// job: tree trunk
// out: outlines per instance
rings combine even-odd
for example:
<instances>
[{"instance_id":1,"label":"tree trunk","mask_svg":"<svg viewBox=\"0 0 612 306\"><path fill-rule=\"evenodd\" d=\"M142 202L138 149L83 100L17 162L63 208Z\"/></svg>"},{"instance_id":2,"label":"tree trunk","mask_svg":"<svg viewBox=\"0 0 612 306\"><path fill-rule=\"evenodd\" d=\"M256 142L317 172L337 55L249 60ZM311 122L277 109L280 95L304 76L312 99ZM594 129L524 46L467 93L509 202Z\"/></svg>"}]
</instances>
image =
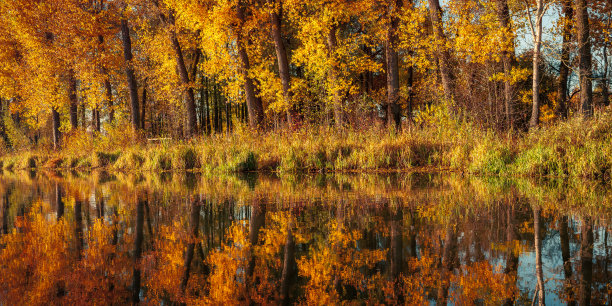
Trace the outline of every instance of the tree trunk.
<instances>
[{"instance_id":1,"label":"tree trunk","mask_svg":"<svg viewBox=\"0 0 612 306\"><path fill-rule=\"evenodd\" d=\"M408 68L407 66L408 71L407 76L407 81L408 93L406 111L406 115L408 123L411 124L413 118L412 109L414 94L413 85L414 87L414 69L412 65L411 64Z\"/></svg>"},{"instance_id":2,"label":"tree trunk","mask_svg":"<svg viewBox=\"0 0 612 306\"><path fill-rule=\"evenodd\" d=\"M569 285L569 281L571 280L572 276L572 270L570 252L570 245L568 229L568 218L564 216L559 220L560 226L559 231L561 254L563 263L564 279L566 283L565 293L567 296L568 305L575 305L573 291Z\"/></svg>"},{"instance_id":3,"label":"tree trunk","mask_svg":"<svg viewBox=\"0 0 612 306\"><path fill-rule=\"evenodd\" d=\"M138 200L136 208L136 218L135 237L134 241L133 264L132 295L132 303L137 304L140 300L141 272L140 262L142 255L143 233L144 225L144 210L145 200Z\"/></svg>"},{"instance_id":4,"label":"tree trunk","mask_svg":"<svg viewBox=\"0 0 612 306\"><path fill-rule=\"evenodd\" d=\"M86 127L86 109L87 109L84 102L82 102L80 106L81 112L79 113L81 117L81 126L84 130ZM92 115L93 117L93 114Z\"/></svg>"},{"instance_id":5,"label":"tree trunk","mask_svg":"<svg viewBox=\"0 0 612 306\"><path fill-rule=\"evenodd\" d=\"M536 265L536 269L537 287L536 294L538 298L538 305L545 305L545 292L543 275L542 258L542 243L540 235L541 230L540 227L540 208L533 208L534 222L534 239L535 249Z\"/></svg>"},{"instance_id":6,"label":"tree trunk","mask_svg":"<svg viewBox=\"0 0 612 306\"><path fill-rule=\"evenodd\" d=\"M280 79L283 89L283 96L287 105L287 122L290 126L294 123L294 119L296 115L294 106L292 106L290 88L291 90L290 79L289 66L287 53L283 39L281 30L282 24L282 6L278 14L275 8L270 14L272 29L272 37L274 42Z\"/></svg>"},{"instance_id":7,"label":"tree trunk","mask_svg":"<svg viewBox=\"0 0 612 306\"><path fill-rule=\"evenodd\" d=\"M69 104L70 114L70 121L72 130L78 129L78 116L77 93L77 84L74 70L69 68L68 75L69 94L69 98L70 106Z\"/></svg>"},{"instance_id":8,"label":"tree trunk","mask_svg":"<svg viewBox=\"0 0 612 306\"><path fill-rule=\"evenodd\" d=\"M146 113L147 95L147 85L146 78L143 84L142 94L142 98L140 120L140 127L144 132L145 128L145 117Z\"/></svg>"},{"instance_id":9,"label":"tree trunk","mask_svg":"<svg viewBox=\"0 0 612 306\"><path fill-rule=\"evenodd\" d=\"M60 117L59 113L54 106L53 108L52 106L52 118L53 132L52 130L53 136L53 141L54 149L57 150L60 148L61 134L59 130L61 122L60 121Z\"/></svg>"},{"instance_id":10,"label":"tree trunk","mask_svg":"<svg viewBox=\"0 0 612 306\"><path fill-rule=\"evenodd\" d=\"M389 9L389 23L387 31L386 53L387 67L387 123L389 126L393 125L396 130L401 130L401 109L399 103L399 66L398 45L399 41L397 33L399 25L399 14L402 8L402 0L396 0L394 9Z\"/></svg>"},{"instance_id":11,"label":"tree trunk","mask_svg":"<svg viewBox=\"0 0 612 306\"><path fill-rule=\"evenodd\" d=\"M134 130L139 130L140 119L138 95L137 84L132 61L132 53L130 33L127 19L122 18L121 23L122 36L124 57L126 67L125 70L130 96L131 116L132 126Z\"/></svg>"},{"instance_id":12,"label":"tree trunk","mask_svg":"<svg viewBox=\"0 0 612 306\"><path fill-rule=\"evenodd\" d=\"M101 68L102 73L104 76L104 85L107 103L108 104L109 116L109 123L113 124L112 123L114 120L114 112L112 94L112 88L111 86L109 74L107 69L103 64ZM99 34L98 39L102 53L104 50L104 38L101 34L100 36Z\"/></svg>"},{"instance_id":13,"label":"tree trunk","mask_svg":"<svg viewBox=\"0 0 612 306\"><path fill-rule=\"evenodd\" d=\"M514 42L510 48L511 49L504 49L502 53L503 68L505 77L504 84L505 119L507 128L512 129L514 125L514 100L513 96L514 92L514 87L509 79L513 68L516 64L516 60L514 48ZM512 31L510 13L507 0L497 0L497 13L502 27L508 31Z\"/></svg>"},{"instance_id":14,"label":"tree trunk","mask_svg":"<svg viewBox=\"0 0 612 306\"><path fill-rule=\"evenodd\" d=\"M64 205L62 197L63 197L63 192L62 188L60 184L56 183L55 186L55 194L57 209L57 216L56 218L58 222L63 216L64 214Z\"/></svg>"},{"instance_id":15,"label":"tree trunk","mask_svg":"<svg viewBox=\"0 0 612 306\"><path fill-rule=\"evenodd\" d=\"M280 297L282 305L289 305L291 300L289 296L289 292L291 281L294 277L295 253L295 245L294 238L292 232L292 222L289 223L285 241L283 261L283 267L281 276L280 287Z\"/></svg>"},{"instance_id":16,"label":"tree trunk","mask_svg":"<svg viewBox=\"0 0 612 306\"><path fill-rule=\"evenodd\" d=\"M92 124L93 128L96 132L100 132L101 127L100 124L100 114L99 107L97 104L92 110Z\"/></svg>"},{"instance_id":17,"label":"tree trunk","mask_svg":"<svg viewBox=\"0 0 612 306\"><path fill-rule=\"evenodd\" d=\"M542 31L542 19L544 11L544 7L543 0L537 0L536 18L536 22L533 34L533 39L534 45L532 63L533 74L532 83L532 112L530 122L530 128L537 128L539 124L540 110L539 111L540 103L539 89L540 87L540 76L541 72L539 66L541 49Z\"/></svg>"},{"instance_id":18,"label":"tree trunk","mask_svg":"<svg viewBox=\"0 0 612 306\"><path fill-rule=\"evenodd\" d=\"M403 241L403 235L404 231L403 222L403 209L402 204L395 208L396 212L389 212L392 214L392 218L390 226L390 272L390 276L393 283L393 293L398 304L404 304L404 298L402 290L401 274L404 268L404 260L405 260L403 252L404 248Z\"/></svg>"},{"instance_id":19,"label":"tree trunk","mask_svg":"<svg viewBox=\"0 0 612 306\"><path fill-rule=\"evenodd\" d=\"M185 259L183 275L180 285L181 292L185 292L188 282L190 275L191 267L191 263L193 260L195 247L198 236L199 225L201 205L196 200L192 200L191 207L191 236L189 237L190 241L188 242L187 249L185 255Z\"/></svg>"},{"instance_id":20,"label":"tree trunk","mask_svg":"<svg viewBox=\"0 0 612 306\"><path fill-rule=\"evenodd\" d=\"M342 102L342 98L339 89L336 88L339 74L337 65L335 57L337 46L337 36L336 38L337 25L332 25L329 30L327 37L327 44L329 55L331 61L330 74L329 76L331 85L334 88L332 93L333 100L334 122L337 128L341 128L343 126L342 109L343 107Z\"/></svg>"},{"instance_id":21,"label":"tree trunk","mask_svg":"<svg viewBox=\"0 0 612 306\"><path fill-rule=\"evenodd\" d=\"M515 217L515 213L514 206L509 205L507 212L507 221L506 238L506 242L509 246L514 244L517 239L517 233ZM506 253L507 258L506 261L506 266L504 270L504 274L508 275L512 279L517 279L518 266L519 260L518 256L512 248L509 248ZM506 299L503 305L514 305L516 300L515 295L511 297Z\"/></svg>"},{"instance_id":22,"label":"tree trunk","mask_svg":"<svg viewBox=\"0 0 612 306\"><path fill-rule=\"evenodd\" d=\"M209 135L211 134L211 129L212 131L211 124L211 120L210 116L211 116L209 99L210 95L210 89L209 85L210 83L208 77L206 81L205 102L205 122L206 134Z\"/></svg>"},{"instance_id":23,"label":"tree trunk","mask_svg":"<svg viewBox=\"0 0 612 306\"><path fill-rule=\"evenodd\" d=\"M572 23L573 15L574 15L571 0L562 0L562 10L564 15L563 20L563 35L561 55L557 92L557 105L556 112L559 117L564 119L567 118L568 112L567 105L568 101L567 100L568 82L569 74L570 56Z\"/></svg>"},{"instance_id":24,"label":"tree trunk","mask_svg":"<svg viewBox=\"0 0 612 306\"><path fill-rule=\"evenodd\" d=\"M248 239L251 246L255 246L259 240L259 234L261 229L265 224L266 208L266 204L262 202L258 201L252 204L251 209L251 216L249 226L249 235ZM254 271L255 263L255 256L251 253L249 260L247 270L247 276L249 280L252 276Z\"/></svg>"},{"instance_id":25,"label":"tree trunk","mask_svg":"<svg viewBox=\"0 0 612 306\"><path fill-rule=\"evenodd\" d=\"M440 274L441 278L440 283L437 294L437 303L440 305L446 305L448 296L448 292L450 285L450 274L453 269L453 262L455 257L456 247L456 239L452 227L449 223L446 228L446 235L443 248L440 269Z\"/></svg>"},{"instance_id":26,"label":"tree trunk","mask_svg":"<svg viewBox=\"0 0 612 306\"><path fill-rule=\"evenodd\" d=\"M103 220L105 215L105 204L103 196L100 194L96 194L96 206L97 218Z\"/></svg>"},{"instance_id":27,"label":"tree trunk","mask_svg":"<svg viewBox=\"0 0 612 306\"><path fill-rule=\"evenodd\" d=\"M190 137L194 136L197 132L197 123L195 101L194 93L193 89L190 85L190 80L186 65L184 60L183 53L174 28L175 21L172 12L169 16L169 21L171 26L170 35L172 46L174 51L177 64L177 68L183 89L185 94L187 114L187 136Z\"/></svg>"},{"instance_id":28,"label":"tree trunk","mask_svg":"<svg viewBox=\"0 0 612 306\"><path fill-rule=\"evenodd\" d=\"M9 188L8 187L3 195L2 210L2 234L6 235L9 231L8 230L9 227L8 222L8 217L10 206L10 202L9 198L10 198L11 189Z\"/></svg>"},{"instance_id":29,"label":"tree trunk","mask_svg":"<svg viewBox=\"0 0 612 306\"><path fill-rule=\"evenodd\" d=\"M607 107L610 103L608 82L609 84L608 77L608 57L607 53L608 47L608 43L605 43L604 47L603 48L603 66L604 70L602 78L602 96L603 104ZM609 20L612 20L612 17L609 17ZM609 24L608 27L610 26Z\"/></svg>"},{"instance_id":30,"label":"tree trunk","mask_svg":"<svg viewBox=\"0 0 612 306\"><path fill-rule=\"evenodd\" d=\"M439 47L437 54L441 79L445 97L447 101L452 101L454 93L453 90L453 84L454 82L451 67L450 58L450 54L446 46L446 37L444 33L442 18L443 12L440 5L439 0L428 0L430 17L432 22L435 37L438 41Z\"/></svg>"},{"instance_id":31,"label":"tree trunk","mask_svg":"<svg viewBox=\"0 0 612 306\"><path fill-rule=\"evenodd\" d=\"M592 94L592 79L591 49L589 23L587 4L587 0L576 0L577 33L579 60L580 94L580 111L584 117L590 117L593 115Z\"/></svg>"},{"instance_id":32,"label":"tree trunk","mask_svg":"<svg viewBox=\"0 0 612 306\"><path fill-rule=\"evenodd\" d=\"M579 288L580 295L579 304L582 305L590 305L592 278L593 237L593 233L591 220L586 216L582 222L581 229L580 263L581 281L580 279Z\"/></svg>"},{"instance_id":33,"label":"tree trunk","mask_svg":"<svg viewBox=\"0 0 612 306\"><path fill-rule=\"evenodd\" d=\"M240 24L236 31L237 36L236 43L240 60L240 72L244 80L244 86L249 116L249 124L251 128L258 129L262 127L264 116L261 98L257 96L254 80L249 75L250 63L244 40L242 25L245 21L244 10L244 5L242 1L238 1L237 11L236 11Z\"/></svg>"},{"instance_id":34,"label":"tree trunk","mask_svg":"<svg viewBox=\"0 0 612 306\"><path fill-rule=\"evenodd\" d=\"M224 105L225 103L226 122L226 131L228 135L231 134L231 128L232 130L231 123L232 125L231 118L231 102L226 100L225 98Z\"/></svg>"},{"instance_id":35,"label":"tree trunk","mask_svg":"<svg viewBox=\"0 0 612 306\"><path fill-rule=\"evenodd\" d=\"M77 258L80 260L82 256L84 241L83 233L83 229L82 212L81 214L82 208L82 200L75 200L74 208L75 230L76 247L77 253Z\"/></svg>"}]
</instances>

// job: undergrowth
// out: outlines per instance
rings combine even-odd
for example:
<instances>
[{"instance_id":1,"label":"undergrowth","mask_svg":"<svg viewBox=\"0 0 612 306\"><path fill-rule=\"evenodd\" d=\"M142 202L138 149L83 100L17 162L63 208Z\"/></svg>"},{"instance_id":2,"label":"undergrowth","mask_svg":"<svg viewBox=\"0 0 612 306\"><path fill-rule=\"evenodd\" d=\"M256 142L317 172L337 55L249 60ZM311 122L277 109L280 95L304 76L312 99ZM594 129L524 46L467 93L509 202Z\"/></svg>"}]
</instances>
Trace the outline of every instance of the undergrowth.
<instances>
[{"instance_id":1,"label":"undergrowth","mask_svg":"<svg viewBox=\"0 0 612 306\"><path fill-rule=\"evenodd\" d=\"M567 121L555 123L530 132L495 132L481 129L469 123L449 120L416 126L396 132L380 128L338 131L326 128L304 128L293 131L259 133L240 128L230 135L203 136L187 141L172 141L161 144L146 143L143 137L117 128L110 128L105 136L93 135L80 131L73 132L64 139L64 147L57 151L41 148L17 150L3 154L0 159L2 169L63 168L111 168L115 170L150 170L157 171L182 170L225 173L255 171L274 171L282 173L317 172L447 170L483 175L502 175L549 177L580 177L609 180L612 167L612 112L598 111L593 119L587 120L577 117Z\"/></svg>"}]
</instances>

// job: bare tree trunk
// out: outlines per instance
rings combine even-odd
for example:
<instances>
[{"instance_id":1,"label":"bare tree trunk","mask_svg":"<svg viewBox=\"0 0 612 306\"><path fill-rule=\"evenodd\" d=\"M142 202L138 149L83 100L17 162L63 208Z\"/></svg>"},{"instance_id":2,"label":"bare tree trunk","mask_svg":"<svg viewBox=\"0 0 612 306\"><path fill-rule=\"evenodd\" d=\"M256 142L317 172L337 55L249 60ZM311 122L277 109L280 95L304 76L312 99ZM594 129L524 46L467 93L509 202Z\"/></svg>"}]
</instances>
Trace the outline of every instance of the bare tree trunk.
<instances>
[{"instance_id":1,"label":"bare tree trunk","mask_svg":"<svg viewBox=\"0 0 612 306\"><path fill-rule=\"evenodd\" d=\"M514 50L514 45L513 43L510 50L505 49L502 53L503 68L506 79L504 81L505 116L506 125L508 129L512 129L514 125L514 100L513 96L514 92L514 86L508 78L510 77L512 69L516 64L516 60ZM497 13L500 20L501 26L509 31L512 31L510 13L507 0L497 0Z\"/></svg>"},{"instance_id":2,"label":"bare tree trunk","mask_svg":"<svg viewBox=\"0 0 612 306\"><path fill-rule=\"evenodd\" d=\"M533 49L532 70L533 68L532 89L532 112L530 122L530 128L537 128L539 124L540 110L539 111L540 103L540 95L539 95L541 71L539 66L541 53L542 35L542 20L544 12L544 4L543 0L537 0L536 16L536 23L534 26L531 20L531 14L529 11L528 13L530 25L532 26L532 32L534 45Z\"/></svg>"},{"instance_id":3,"label":"bare tree trunk","mask_svg":"<svg viewBox=\"0 0 612 306\"><path fill-rule=\"evenodd\" d=\"M132 53L130 33L127 19L122 18L121 23L122 36L124 57L126 67L125 70L130 95L131 117L132 125L134 130L139 130L140 119L138 95L137 84L132 61Z\"/></svg>"},{"instance_id":4,"label":"bare tree trunk","mask_svg":"<svg viewBox=\"0 0 612 306\"><path fill-rule=\"evenodd\" d=\"M444 33L442 18L443 12L439 2L439 0L428 0L430 17L432 22L434 32L436 39L440 41L439 45L440 45L437 55L442 83L445 97L448 101L452 101L454 93L453 85L454 81L451 68L450 58L450 54L445 45L446 37Z\"/></svg>"},{"instance_id":5,"label":"bare tree trunk","mask_svg":"<svg viewBox=\"0 0 612 306\"><path fill-rule=\"evenodd\" d=\"M60 148L61 134L59 130L61 122L60 121L60 117L59 113L54 106L53 108L52 106L52 115L53 135L53 141L54 149L57 150Z\"/></svg>"},{"instance_id":6,"label":"bare tree trunk","mask_svg":"<svg viewBox=\"0 0 612 306\"><path fill-rule=\"evenodd\" d=\"M70 121L72 130L78 129L78 122L77 89L77 85L76 80L75 73L73 69L69 69L68 74L68 82L70 109Z\"/></svg>"},{"instance_id":7,"label":"bare tree trunk","mask_svg":"<svg viewBox=\"0 0 612 306\"><path fill-rule=\"evenodd\" d=\"M537 287L536 294L538 298L538 305L545 305L545 292L543 275L542 258L542 243L540 235L540 208L533 208L534 222L534 241L535 247L536 265L536 269Z\"/></svg>"},{"instance_id":8,"label":"bare tree trunk","mask_svg":"<svg viewBox=\"0 0 612 306\"><path fill-rule=\"evenodd\" d=\"M295 109L291 101L291 94L290 90L291 88L290 81L291 79L289 71L289 66L287 53L282 36L282 1L278 4L280 5L278 14L276 8L270 13L272 29L272 37L274 42L280 79L283 89L283 96L288 106L287 113L287 122L289 125L293 124L295 116ZM274 3L274 0L269 2Z\"/></svg>"},{"instance_id":9,"label":"bare tree trunk","mask_svg":"<svg viewBox=\"0 0 612 306\"><path fill-rule=\"evenodd\" d=\"M251 128L261 128L263 123L264 118L263 107L261 98L257 96L254 81L249 75L250 64L248 54L245 45L245 43L242 31L242 25L245 21L244 10L244 4L242 1L238 1L237 12L237 17L240 21L240 25L236 31L237 36L236 43L241 64L240 71L244 79L244 86L249 116L249 124Z\"/></svg>"},{"instance_id":10,"label":"bare tree trunk","mask_svg":"<svg viewBox=\"0 0 612 306\"><path fill-rule=\"evenodd\" d=\"M571 0L562 0L562 10L564 15L563 20L563 36L559 74L557 92L557 105L556 112L558 116L565 119L568 116L567 101L568 81L569 75L570 56L572 23L573 15L574 15Z\"/></svg>"},{"instance_id":11,"label":"bare tree trunk","mask_svg":"<svg viewBox=\"0 0 612 306\"><path fill-rule=\"evenodd\" d=\"M590 117L593 115L592 94L592 79L591 49L588 12L586 0L576 0L577 34L578 41L580 88L580 112L586 117Z\"/></svg>"},{"instance_id":12,"label":"bare tree trunk","mask_svg":"<svg viewBox=\"0 0 612 306\"><path fill-rule=\"evenodd\" d=\"M396 0L394 9L389 9L388 13L390 18L387 33L386 51L387 69L387 123L390 127L393 123L396 130L401 130L401 109L399 103L399 66L398 45L399 41L397 33L399 25L399 14L403 5L402 0Z\"/></svg>"}]
</instances>

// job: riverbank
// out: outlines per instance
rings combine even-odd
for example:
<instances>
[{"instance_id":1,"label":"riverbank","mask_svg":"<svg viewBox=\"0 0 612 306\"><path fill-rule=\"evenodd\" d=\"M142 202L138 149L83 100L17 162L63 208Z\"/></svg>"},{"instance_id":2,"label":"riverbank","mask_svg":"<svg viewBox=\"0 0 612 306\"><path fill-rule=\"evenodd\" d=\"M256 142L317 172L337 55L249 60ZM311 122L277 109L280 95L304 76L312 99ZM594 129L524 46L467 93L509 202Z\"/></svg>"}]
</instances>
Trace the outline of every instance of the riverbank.
<instances>
[{"instance_id":1,"label":"riverbank","mask_svg":"<svg viewBox=\"0 0 612 306\"><path fill-rule=\"evenodd\" d=\"M0 158L2 169L103 169L127 171L136 170L160 171L183 170L211 173L229 173L255 171L289 173L312 172L357 172L435 170L450 170L473 174L545 177L577 177L609 181L612 165L612 113L603 110L588 122L578 118L548 126L528 133L515 132L503 134L482 130L468 123L449 121L396 133L383 129L345 130L340 132L323 128L312 129L304 128L296 131L260 134L239 130L232 134L197 138L190 141L169 141L152 145L126 137L104 136L95 138L83 132L65 141L66 146L60 151L37 149L7 153Z\"/></svg>"}]
</instances>

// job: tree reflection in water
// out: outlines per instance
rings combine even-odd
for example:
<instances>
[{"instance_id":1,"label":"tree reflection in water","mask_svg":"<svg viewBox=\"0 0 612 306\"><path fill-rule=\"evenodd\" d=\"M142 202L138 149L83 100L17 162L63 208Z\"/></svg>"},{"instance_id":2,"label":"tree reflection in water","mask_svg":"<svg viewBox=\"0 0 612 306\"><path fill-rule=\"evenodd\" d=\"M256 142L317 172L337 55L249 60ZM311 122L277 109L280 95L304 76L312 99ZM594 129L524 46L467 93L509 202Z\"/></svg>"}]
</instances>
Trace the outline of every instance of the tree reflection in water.
<instances>
[{"instance_id":1,"label":"tree reflection in water","mask_svg":"<svg viewBox=\"0 0 612 306\"><path fill-rule=\"evenodd\" d=\"M603 186L594 190L552 182L539 183L522 180L464 178L452 175L410 174L301 176L236 176L210 177L192 173L168 173L161 175L94 173L30 173L26 174L5 172L0 178L2 232L0 250L0 302L4 304L83 303L112 304L131 302L205 304L213 303L310 304L353 302L400 304L438 303L477 304L551 303L565 301L569 304L605 304L610 302L608 253L611 208L601 203L611 203L612 193ZM534 269L519 269L519 265L534 263Z\"/></svg>"}]
</instances>

